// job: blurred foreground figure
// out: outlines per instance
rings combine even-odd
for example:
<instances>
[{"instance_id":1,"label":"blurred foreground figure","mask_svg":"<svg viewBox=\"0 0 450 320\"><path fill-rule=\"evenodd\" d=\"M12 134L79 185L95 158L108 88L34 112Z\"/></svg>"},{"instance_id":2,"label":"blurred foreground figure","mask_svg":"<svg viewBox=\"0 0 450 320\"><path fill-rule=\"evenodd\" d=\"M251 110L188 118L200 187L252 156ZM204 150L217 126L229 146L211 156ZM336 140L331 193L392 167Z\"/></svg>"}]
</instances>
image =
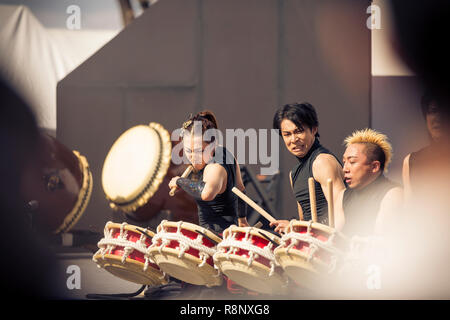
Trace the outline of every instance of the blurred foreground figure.
<instances>
[{"instance_id":1,"label":"blurred foreground figure","mask_svg":"<svg viewBox=\"0 0 450 320\"><path fill-rule=\"evenodd\" d=\"M0 79L0 94L1 98L0 115L0 146L2 153L0 160L0 222L2 227L0 243L0 249L3 254L0 273L2 289L7 299L30 298L46 299L51 298L63 298L62 293L55 288L61 288L62 279L60 276L56 258L46 247L42 240L32 231L28 214L30 208L26 206L22 193L23 172L26 167L32 165L38 153L37 144L39 132L33 114L25 103Z\"/></svg>"},{"instance_id":2,"label":"blurred foreground figure","mask_svg":"<svg viewBox=\"0 0 450 320\"><path fill-rule=\"evenodd\" d=\"M448 271L450 267L449 233L450 219L450 175L449 130L442 130L439 134L439 146L435 149L436 127L432 125L429 131L433 141L430 147L411 155L406 161L410 168L403 168L408 173L409 181L405 181L405 187L409 188L409 195L405 204L403 222L389 240L392 250L392 262L384 273L383 280L388 293L392 293L392 298L450 299L450 277ZM441 128L448 126L450 109L450 48L447 40L450 29L448 18L450 14L450 2L443 0L421 1L416 0L406 1L391 0L396 36L396 46L402 58L416 74L424 86L432 92L433 100L426 104L425 117L432 115L434 106L439 106L441 119Z\"/></svg>"}]
</instances>

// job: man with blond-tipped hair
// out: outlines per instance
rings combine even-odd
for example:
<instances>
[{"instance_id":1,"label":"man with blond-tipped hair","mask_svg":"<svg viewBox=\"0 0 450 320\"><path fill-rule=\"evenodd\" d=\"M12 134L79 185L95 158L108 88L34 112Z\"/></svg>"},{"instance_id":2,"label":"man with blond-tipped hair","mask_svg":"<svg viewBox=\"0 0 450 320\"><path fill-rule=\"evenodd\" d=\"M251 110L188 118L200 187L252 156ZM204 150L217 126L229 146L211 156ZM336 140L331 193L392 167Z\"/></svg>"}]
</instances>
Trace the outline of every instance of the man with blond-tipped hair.
<instances>
[{"instance_id":1,"label":"man with blond-tipped hair","mask_svg":"<svg viewBox=\"0 0 450 320\"><path fill-rule=\"evenodd\" d=\"M345 220L342 232L349 236L355 235L364 236L376 234L380 235L388 232L391 226L395 225L395 220L403 201L403 193L401 187L384 176L392 157L392 148L386 136L372 129L362 129L354 132L344 140L346 147L343 157L343 163L344 179L348 187L339 194L336 209L343 211Z\"/></svg>"}]
</instances>

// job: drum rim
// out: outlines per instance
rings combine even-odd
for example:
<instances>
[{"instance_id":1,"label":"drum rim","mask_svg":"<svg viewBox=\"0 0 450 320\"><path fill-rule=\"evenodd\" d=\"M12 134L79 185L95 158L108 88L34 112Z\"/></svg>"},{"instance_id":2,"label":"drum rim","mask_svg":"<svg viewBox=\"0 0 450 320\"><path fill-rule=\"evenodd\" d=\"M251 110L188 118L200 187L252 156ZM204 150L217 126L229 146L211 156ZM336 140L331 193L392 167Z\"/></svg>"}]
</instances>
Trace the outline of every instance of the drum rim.
<instances>
[{"instance_id":1,"label":"drum rim","mask_svg":"<svg viewBox=\"0 0 450 320\"><path fill-rule=\"evenodd\" d=\"M197 233L196 228L200 228L202 233L204 233L213 240L214 240L218 243L220 243L223 239L219 237L215 234L206 228L199 225L197 225L193 223L182 221L180 228L188 230ZM178 222L174 221L162 221L158 227L158 231L160 228L167 227L173 227L177 228L178 226L179 220Z\"/></svg>"},{"instance_id":2,"label":"drum rim","mask_svg":"<svg viewBox=\"0 0 450 320\"><path fill-rule=\"evenodd\" d=\"M230 253L230 259L228 259L228 253L218 252L214 255L214 261L217 260L222 261L222 260L226 261L233 260L238 260L237 262L245 264L248 264L248 258L235 254ZM259 269L269 273L271 269L263 264L255 260L252 261L252 266L254 265ZM279 272L275 271L274 273L275 273L281 276Z\"/></svg>"},{"instance_id":3,"label":"drum rim","mask_svg":"<svg viewBox=\"0 0 450 320\"><path fill-rule=\"evenodd\" d=\"M232 225L223 231L224 239L228 234L228 232L234 232L234 231L246 233L249 228L250 230L250 234L253 235L257 236L267 241L267 239L263 236L259 234L258 235L258 231L263 233L267 236L273 241L275 241L279 246L281 243L281 237L278 237L278 236L267 231L266 230L253 227L241 227L234 225Z\"/></svg>"},{"instance_id":4,"label":"drum rim","mask_svg":"<svg viewBox=\"0 0 450 320\"><path fill-rule=\"evenodd\" d=\"M82 186L78 194L77 200L72 210L68 213L59 227L55 229L53 233L55 234L68 232L79 220L83 214L90 200L92 194L93 186L93 178L89 166L87 159L77 151L73 149L73 154L77 157L80 168L82 172Z\"/></svg>"},{"instance_id":5,"label":"drum rim","mask_svg":"<svg viewBox=\"0 0 450 320\"><path fill-rule=\"evenodd\" d=\"M121 223L109 222L106 224L106 228L109 229L121 229L122 225L124 229L130 231L140 234L142 234L143 233L138 230L141 227L126 223ZM144 232L151 236L150 240L151 239L153 238L155 234L153 231L146 228L142 228ZM145 233L144 235L148 237Z\"/></svg>"},{"instance_id":6,"label":"drum rim","mask_svg":"<svg viewBox=\"0 0 450 320\"><path fill-rule=\"evenodd\" d=\"M110 198L103 187L103 190L106 198L110 203L110 207L114 210L121 210L127 212L133 212L147 203L150 198L155 194L167 173L170 166L172 149L169 132L160 124L155 122L151 122L147 125L136 125L122 133L114 142L105 158L103 165L103 168L110 153L116 143L124 134L133 129L139 127L147 127L156 131L161 149L161 153L156 167L152 175L140 192L130 200L123 202L117 202ZM102 177L103 175L103 169L102 170Z\"/></svg>"},{"instance_id":7,"label":"drum rim","mask_svg":"<svg viewBox=\"0 0 450 320\"><path fill-rule=\"evenodd\" d=\"M243 257L238 255L230 254L230 259L228 259L226 253L217 253L217 260L220 261L216 264L222 273L228 277L233 281L239 284L239 282L234 279L230 278L222 269L221 262L226 262L234 265L234 261L238 263L237 267L233 269L245 273L242 267L249 268L247 259ZM264 277L258 277L253 274L247 273L249 275L253 277L261 279L261 280L276 281L284 283L287 283L288 277L282 269L282 272L277 271L276 270L272 276L268 275ZM270 268L256 261L252 261L252 267L255 267L255 273L270 273ZM275 287L272 291L273 294L281 294L285 293L285 289L276 290ZM253 288L249 290L254 290Z\"/></svg>"},{"instance_id":8,"label":"drum rim","mask_svg":"<svg viewBox=\"0 0 450 320\"><path fill-rule=\"evenodd\" d=\"M127 257L125 261L126 262L122 262L122 256L115 255L111 254L107 254L103 255L99 253L95 253L93 257L96 261L97 265L104 269L115 276L128 281L136 283L136 282L118 276L112 273L103 266L108 263L113 267L118 267L124 270L130 270L125 266L131 265L137 269L132 271L137 273L148 279L153 281L152 285L157 283L164 284L168 284L167 278L164 272L155 268L149 264L147 270L143 270L145 264L139 261Z\"/></svg>"},{"instance_id":9,"label":"drum rim","mask_svg":"<svg viewBox=\"0 0 450 320\"><path fill-rule=\"evenodd\" d=\"M204 280L211 279L211 283L205 284L206 285L214 286L218 285L222 282L221 277L217 277L217 272L214 267L207 263L200 267L197 266L202 263L202 260L192 255L185 253L182 258L178 257L180 250L172 248L165 247L161 248L161 253L159 248L160 247L156 246L148 249L148 254L163 272L164 271L159 264L158 259L154 256L170 256L171 258L175 258L175 261L187 260L190 264L195 264L201 273ZM214 264L214 258L213 261Z\"/></svg>"},{"instance_id":10,"label":"drum rim","mask_svg":"<svg viewBox=\"0 0 450 320\"><path fill-rule=\"evenodd\" d=\"M319 271L313 265L317 265L321 268L326 268L327 266L328 265L316 257L312 257L310 262L307 261L308 257L308 254L299 250L292 248L287 252L288 251L286 247L277 247L274 251L275 259L280 266L284 269L283 265L280 262L280 257L290 257L292 260L292 256L296 260L300 260L305 264L311 266L312 270L315 272L319 273Z\"/></svg>"},{"instance_id":11,"label":"drum rim","mask_svg":"<svg viewBox=\"0 0 450 320\"><path fill-rule=\"evenodd\" d=\"M331 235L333 233L342 238L345 240L348 240L348 237L336 229L326 225L317 222L305 221L294 219L292 219L288 227L289 229L291 225L294 226L308 227L308 226L311 222L311 228L314 229L325 232ZM290 232L294 232L291 229Z\"/></svg>"}]
</instances>

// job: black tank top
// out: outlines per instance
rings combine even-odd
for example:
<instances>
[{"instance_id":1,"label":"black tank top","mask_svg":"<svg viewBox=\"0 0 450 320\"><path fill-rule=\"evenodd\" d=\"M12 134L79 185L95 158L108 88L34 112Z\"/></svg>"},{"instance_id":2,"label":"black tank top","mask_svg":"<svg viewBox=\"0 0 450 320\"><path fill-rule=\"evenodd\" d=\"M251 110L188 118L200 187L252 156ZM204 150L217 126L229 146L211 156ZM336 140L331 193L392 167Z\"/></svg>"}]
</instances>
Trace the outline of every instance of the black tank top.
<instances>
[{"instance_id":1,"label":"black tank top","mask_svg":"<svg viewBox=\"0 0 450 320\"><path fill-rule=\"evenodd\" d=\"M367 236L373 234L376 220L382 199L389 190L400 185L391 181L381 174L374 182L360 190L357 190L348 188L344 191L343 200L343 207L345 218L345 224L343 229L343 233L348 236L358 235L361 236Z\"/></svg>"},{"instance_id":2,"label":"black tank top","mask_svg":"<svg viewBox=\"0 0 450 320\"><path fill-rule=\"evenodd\" d=\"M292 169L291 174L294 195L296 199L301 206L303 211L303 217L306 222L312 219L310 202L308 181L309 177L313 177L312 166L314 161L319 154L332 154L340 164L340 161L328 150L322 146L317 138L304 158L297 158L300 163ZM318 222L325 224L328 224L328 204L324 194L323 193L320 183L314 180L315 184L317 214ZM298 214L292 218L293 219L298 219Z\"/></svg>"},{"instance_id":3,"label":"black tank top","mask_svg":"<svg viewBox=\"0 0 450 320\"><path fill-rule=\"evenodd\" d=\"M237 224L237 197L231 190L236 184L236 164L234 156L225 148L221 146L217 146L215 150L214 157L210 163L218 163L227 171L227 183L225 191L222 193L217 195L214 199L210 201L196 200L198 208L199 221L200 225L204 227L220 233L232 224ZM203 179L204 168L198 172L198 179L201 180Z\"/></svg>"}]
</instances>

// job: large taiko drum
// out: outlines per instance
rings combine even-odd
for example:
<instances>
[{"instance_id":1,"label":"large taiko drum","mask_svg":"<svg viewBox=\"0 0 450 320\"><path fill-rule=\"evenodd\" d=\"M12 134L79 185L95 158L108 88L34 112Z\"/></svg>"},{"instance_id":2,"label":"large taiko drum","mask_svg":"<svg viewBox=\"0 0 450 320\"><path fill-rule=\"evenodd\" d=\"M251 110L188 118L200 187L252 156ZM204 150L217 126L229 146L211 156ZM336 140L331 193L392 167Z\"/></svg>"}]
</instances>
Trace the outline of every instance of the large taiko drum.
<instances>
[{"instance_id":1,"label":"large taiko drum","mask_svg":"<svg viewBox=\"0 0 450 320\"><path fill-rule=\"evenodd\" d=\"M173 197L169 196L168 183L172 177L181 175L187 165L174 165L171 161L172 144L169 132L160 124L153 122L148 125L138 125L127 130L115 141L105 159L102 172L102 183L103 189L110 206L114 210L124 212L131 221L143 222L151 219L163 211L170 212L170 218L194 222L198 220L196 203L184 192L179 192Z\"/></svg>"},{"instance_id":2,"label":"large taiko drum","mask_svg":"<svg viewBox=\"0 0 450 320\"><path fill-rule=\"evenodd\" d=\"M200 285L204 285L209 287L221 285L223 280L221 275L214 265L213 256L216 251L216 246L222 239L212 232L200 226L194 224L181 221L176 222L170 221L162 221L158 227L157 232L153 239L153 243L149 250L149 255L165 273L175 278L191 284Z\"/></svg>"},{"instance_id":3,"label":"large taiko drum","mask_svg":"<svg viewBox=\"0 0 450 320\"><path fill-rule=\"evenodd\" d=\"M217 251L213 258L220 271L233 281L247 289L266 294L285 294L287 291L288 280L283 271L277 264L273 251L279 244L281 239L273 234L261 229L250 227L239 227L232 225L223 232L224 239L217 247Z\"/></svg>"},{"instance_id":4,"label":"large taiko drum","mask_svg":"<svg viewBox=\"0 0 450 320\"><path fill-rule=\"evenodd\" d=\"M291 279L295 281L299 286L311 289L321 289L330 279L336 275L340 265L343 263L345 254L348 248L348 239L342 234L335 229L328 226L310 221L304 221L292 220L286 229L286 233L282 236L280 245L274 252L277 261Z\"/></svg>"},{"instance_id":5,"label":"large taiko drum","mask_svg":"<svg viewBox=\"0 0 450 320\"><path fill-rule=\"evenodd\" d=\"M32 226L40 232L49 233L63 233L68 231L79 221L87 206L91 196L93 184L92 175L86 158L77 151L72 151L56 139L48 134L40 133L38 147L39 152L25 171L22 180L22 192L25 198L27 211L31 218Z\"/></svg>"},{"instance_id":6,"label":"large taiko drum","mask_svg":"<svg viewBox=\"0 0 450 320\"><path fill-rule=\"evenodd\" d=\"M164 274L148 255L148 249L151 245L154 234L151 230L141 229L135 226L124 223L120 224L109 222L105 225L104 232L104 237L98 243L99 250L93 255L93 261L97 263L99 267L103 268L112 274L118 277L135 283L155 286L167 283L167 278Z\"/></svg>"}]
</instances>

